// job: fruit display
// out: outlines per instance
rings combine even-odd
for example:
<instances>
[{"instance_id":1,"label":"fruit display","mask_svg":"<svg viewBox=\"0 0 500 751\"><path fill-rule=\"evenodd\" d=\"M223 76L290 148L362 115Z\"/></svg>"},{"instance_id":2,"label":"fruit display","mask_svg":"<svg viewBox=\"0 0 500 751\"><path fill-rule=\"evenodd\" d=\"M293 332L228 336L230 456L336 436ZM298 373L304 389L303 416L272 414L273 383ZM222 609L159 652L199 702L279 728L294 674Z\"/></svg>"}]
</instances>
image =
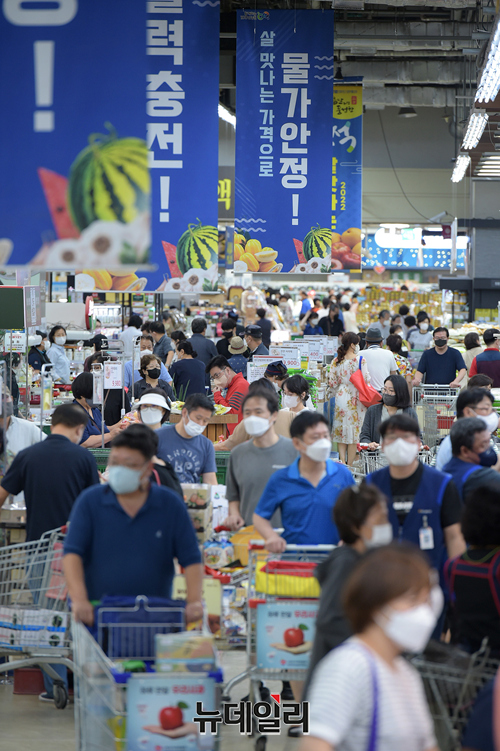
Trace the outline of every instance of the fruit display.
<instances>
[{"instance_id":1,"label":"fruit display","mask_svg":"<svg viewBox=\"0 0 500 751\"><path fill-rule=\"evenodd\" d=\"M341 234L337 233L332 233L332 267L335 260L335 270L346 269L361 269L361 264L362 244L361 229L357 228L349 228ZM337 266L340 262L340 268Z\"/></svg>"},{"instance_id":2,"label":"fruit display","mask_svg":"<svg viewBox=\"0 0 500 751\"><path fill-rule=\"evenodd\" d=\"M331 254L332 240L332 235L331 231L325 228L320 228L319 225L315 228L311 228L311 230L306 236L303 242L303 252L306 262L315 257L318 258L326 258Z\"/></svg>"},{"instance_id":3,"label":"fruit display","mask_svg":"<svg viewBox=\"0 0 500 751\"><path fill-rule=\"evenodd\" d=\"M136 138L117 138L116 133L112 130L109 135L93 134L89 137L89 145L77 156L70 169L68 192L68 207L74 223L79 230L83 230L96 220L115 221L130 223L143 211L149 210L150 192L150 177L149 173L146 141Z\"/></svg>"},{"instance_id":4,"label":"fruit display","mask_svg":"<svg viewBox=\"0 0 500 751\"><path fill-rule=\"evenodd\" d=\"M77 271L75 275L75 291L112 291L139 292L145 289L147 282L146 277L138 277L135 272L115 270L104 270L86 269L81 271Z\"/></svg>"}]
</instances>

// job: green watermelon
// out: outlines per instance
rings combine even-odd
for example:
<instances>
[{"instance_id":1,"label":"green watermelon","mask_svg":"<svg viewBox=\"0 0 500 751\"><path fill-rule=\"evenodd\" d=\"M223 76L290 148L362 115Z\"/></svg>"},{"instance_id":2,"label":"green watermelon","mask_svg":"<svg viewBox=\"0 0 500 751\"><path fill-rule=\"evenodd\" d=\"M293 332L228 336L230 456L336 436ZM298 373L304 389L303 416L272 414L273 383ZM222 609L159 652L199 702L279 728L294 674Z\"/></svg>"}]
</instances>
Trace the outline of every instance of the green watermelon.
<instances>
[{"instance_id":1,"label":"green watermelon","mask_svg":"<svg viewBox=\"0 0 500 751\"><path fill-rule=\"evenodd\" d=\"M141 212L148 210L150 206L150 180L146 141L136 138L117 138L115 132L111 131L109 135L93 134L89 137L89 145L77 157L71 166L68 190L68 205L74 223L81 231L96 220L130 222Z\"/></svg>"},{"instance_id":2,"label":"green watermelon","mask_svg":"<svg viewBox=\"0 0 500 751\"><path fill-rule=\"evenodd\" d=\"M303 243L303 252L306 262L314 257L321 258L325 258L331 255L332 235L331 230L324 228L320 228L318 224L316 227L311 228L311 230L306 236Z\"/></svg>"},{"instance_id":3,"label":"green watermelon","mask_svg":"<svg viewBox=\"0 0 500 751\"><path fill-rule=\"evenodd\" d=\"M200 221L198 225L190 224L187 231L183 233L177 244L177 250L176 254L177 264L182 274L184 274L190 269L195 268L208 269L218 261L218 230L215 226L202 225Z\"/></svg>"}]
</instances>

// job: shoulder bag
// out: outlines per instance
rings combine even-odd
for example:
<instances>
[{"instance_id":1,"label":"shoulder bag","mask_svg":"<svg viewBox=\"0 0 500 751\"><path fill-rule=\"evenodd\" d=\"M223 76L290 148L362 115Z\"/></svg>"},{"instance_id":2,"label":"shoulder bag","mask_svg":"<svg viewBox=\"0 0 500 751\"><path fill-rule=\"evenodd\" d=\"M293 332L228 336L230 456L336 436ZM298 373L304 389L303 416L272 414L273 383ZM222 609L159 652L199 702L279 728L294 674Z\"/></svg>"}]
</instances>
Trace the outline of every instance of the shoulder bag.
<instances>
[{"instance_id":1,"label":"shoulder bag","mask_svg":"<svg viewBox=\"0 0 500 751\"><path fill-rule=\"evenodd\" d=\"M382 397L371 385L367 384L363 376L361 369L362 356L360 356L358 369L351 375L350 382L354 385L358 392L358 398L365 407L369 407L379 403L382 401Z\"/></svg>"}]
</instances>

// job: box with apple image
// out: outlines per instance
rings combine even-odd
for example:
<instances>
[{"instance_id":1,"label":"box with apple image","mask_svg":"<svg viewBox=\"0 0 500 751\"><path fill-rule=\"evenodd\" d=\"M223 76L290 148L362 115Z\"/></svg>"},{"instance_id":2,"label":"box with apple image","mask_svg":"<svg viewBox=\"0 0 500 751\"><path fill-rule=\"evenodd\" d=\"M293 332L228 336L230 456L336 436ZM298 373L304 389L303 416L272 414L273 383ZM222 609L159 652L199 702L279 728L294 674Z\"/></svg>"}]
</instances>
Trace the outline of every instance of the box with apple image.
<instances>
[{"instance_id":1,"label":"box with apple image","mask_svg":"<svg viewBox=\"0 0 500 751\"><path fill-rule=\"evenodd\" d=\"M207 484L183 483L181 485L185 502L189 509L197 509L199 510L206 509L210 506L211 494L211 486Z\"/></svg>"},{"instance_id":2,"label":"box with apple image","mask_svg":"<svg viewBox=\"0 0 500 751\"><path fill-rule=\"evenodd\" d=\"M315 627L318 605L317 601L305 600L294 600L292 601L266 602L257 605L257 624L256 628L257 664L258 668L269 668L281 670L307 670L315 632Z\"/></svg>"},{"instance_id":3,"label":"box with apple image","mask_svg":"<svg viewBox=\"0 0 500 751\"><path fill-rule=\"evenodd\" d=\"M196 708L197 702L202 702L204 711L215 711L215 679L202 676L188 677L184 674L166 675L157 674L146 677L132 675L128 683L127 690L127 751L196 751L200 748L199 725L193 721L197 713ZM215 746L216 736L203 735L202 748L207 751Z\"/></svg>"},{"instance_id":4,"label":"box with apple image","mask_svg":"<svg viewBox=\"0 0 500 751\"><path fill-rule=\"evenodd\" d=\"M202 543L210 537L212 533L211 525L212 519L212 511L211 507L204 509L198 509L188 508L188 512L194 527L198 541Z\"/></svg>"}]
</instances>

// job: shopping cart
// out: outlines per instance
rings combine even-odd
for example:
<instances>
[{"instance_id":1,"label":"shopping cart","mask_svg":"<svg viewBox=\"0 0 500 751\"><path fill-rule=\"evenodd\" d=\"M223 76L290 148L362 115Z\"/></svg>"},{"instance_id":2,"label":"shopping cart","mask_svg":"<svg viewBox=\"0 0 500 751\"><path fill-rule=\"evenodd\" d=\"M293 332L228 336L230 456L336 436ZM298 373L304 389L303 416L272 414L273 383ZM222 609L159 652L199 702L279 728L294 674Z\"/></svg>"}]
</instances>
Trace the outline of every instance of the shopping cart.
<instances>
[{"instance_id":1,"label":"shopping cart","mask_svg":"<svg viewBox=\"0 0 500 751\"><path fill-rule=\"evenodd\" d=\"M142 683L142 724L147 726L146 709L149 702L155 700L168 705L185 699L191 693L207 707L206 692L180 690L176 683L195 687L204 686L213 689L214 703L218 703L217 687L222 677L218 668L207 673L187 672L173 672L163 673L155 671L155 637L159 634L178 633L185 630L185 607L150 607L147 597L138 597L132 607L100 607L96 612L97 622L93 633L80 623L74 623L75 705L75 716L77 747L78 751L126 751L127 714L130 720L132 701L131 694L138 696L141 689L137 682ZM161 726L139 728L142 732L141 748L169 748ZM140 616L145 613L149 619L146 623ZM186 708L183 719L188 720L189 712Z\"/></svg>"},{"instance_id":2,"label":"shopping cart","mask_svg":"<svg viewBox=\"0 0 500 751\"><path fill-rule=\"evenodd\" d=\"M280 555L270 554L264 548L263 541L250 544L249 569L249 585L247 619L247 669L229 681L225 687L224 698L228 700L233 687L246 679L250 679L250 698L254 701L260 701L259 682L267 680L303 681L307 673L310 649L312 645L320 587L313 574L315 568L333 549L334 545L321 545L311 546L287 545L285 552ZM296 633L286 635L287 629ZM296 631L302 631L302 636Z\"/></svg>"},{"instance_id":3,"label":"shopping cart","mask_svg":"<svg viewBox=\"0 0 500 751\"><path fill-rule=\"evenodd\" d=\"M455 648L447 655L443 645L437 644L437 655L427 652L421 656L413 657L410 661L421 675L430 711L433 718L439 747L443 751L459 751L462 747L460 741L476 697L482 687L490 680L494 679L500 666L500 662L489 658L489 651L485 646L472 656Z\"/></svg>"},{"instance_id":4,"label":"shopping cart","mask_svg":"<svg viewBox=\"0 0 500 751\"><path fill-rule=\"evenodd\" d=\"M457 396L460 392L460 388L446 386L434 384L426 384L413 387L413 406L416 411L422 431L424 443L431 448L435 448L443 437L449 433L455 419L455 409Z\"/></svg>"},{"instance_id":5,"label":"shopping cart","mask_svg":"<svg viewBox=\"0 0 500 751\"><path fill-rule=\"evenodd\" d=\"M66 686L51 665L61 664L73 670L73 664L70 658L71 644L69 630L69 617L66 586L62 569L63 544L66 528L62 527L44 534L39 540L0 548L0 654L9 657L10 661L0 664L0 673L35 665L43 665L44 670L54 681L54 705L61 709L66 706L68 699Z\"/></svg>"}]
</instances>

